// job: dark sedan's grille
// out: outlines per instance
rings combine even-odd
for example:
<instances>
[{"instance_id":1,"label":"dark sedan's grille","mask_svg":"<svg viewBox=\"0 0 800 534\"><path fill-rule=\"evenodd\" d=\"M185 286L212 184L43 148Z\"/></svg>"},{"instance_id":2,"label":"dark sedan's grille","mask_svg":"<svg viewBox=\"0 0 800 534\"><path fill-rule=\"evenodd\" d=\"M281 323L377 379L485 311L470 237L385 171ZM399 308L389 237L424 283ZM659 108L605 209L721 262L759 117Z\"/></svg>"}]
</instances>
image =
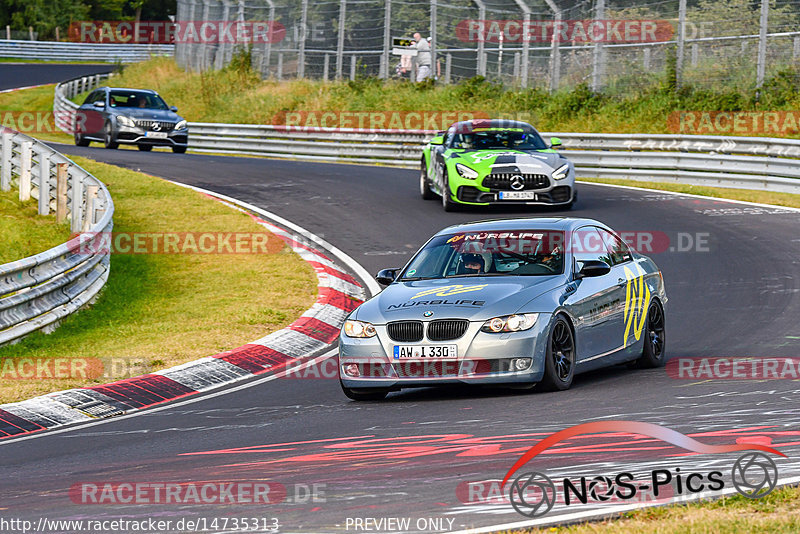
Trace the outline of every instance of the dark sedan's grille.
<instances>
[{"instance_id":1,"label":"dark sedan's grille","mask_svg":"<svg viewBox=\"0 0 800 534\"><path fill-rule=\"evenodd\" d=\"M431 322L428 327L427 334L428 339L432 341L443 341L457 339L464 335L469 325L468 320L437 320Z\"/></svg>"},{"instance_id":2,"label":"dark sedan's grille","mask_svg":"<svg viewBox=\"0 0 800 534\"><path fill-rule=\"evenodd\" d=\"M411 378L433 378L438 377L459 376L460 361L411 361L409 362L395 363L393 366L398 377Z\"/></svg>"},{"instance_id":3,"label":"dark sedan's grille","mask_svg":"<svg viewBox=\"0 0 800 534\"><path fill-rule=\"evenodd\" d=\"M548 175L538 174L508 173L494 173L486 176L483 180L483 186L495 190L510 191L515 189L511 187L513 177L517 176L521 177L524 184L524 188L519 190L541 189L549 187L550 181Z\"/></svg>"},{"instance_id":4,"label":"dark sedan's grille","mask_svg":"<svg viewBox=\"0 0 800 534\"><path fill-rule=\"evenodd\" d=\"M422 340L423 336L423 323L419 321L399 321L395 322L391 322L387 324L387 331L390 338L395 341L400 342L416 342Z\"/></svg>"},{"instance_id":5,"label":"dark sedan's grille","mask_svg":"<svg viewBox=\"0 0 800 534\"><path fill-rule=\"evenodd\" d=\"M171 122L150 120L137 120L136 125L141 128L146 130L157 131L162 131L167 132L171 131L175 127L175 123Z\"/></svg>"}]
</instances>

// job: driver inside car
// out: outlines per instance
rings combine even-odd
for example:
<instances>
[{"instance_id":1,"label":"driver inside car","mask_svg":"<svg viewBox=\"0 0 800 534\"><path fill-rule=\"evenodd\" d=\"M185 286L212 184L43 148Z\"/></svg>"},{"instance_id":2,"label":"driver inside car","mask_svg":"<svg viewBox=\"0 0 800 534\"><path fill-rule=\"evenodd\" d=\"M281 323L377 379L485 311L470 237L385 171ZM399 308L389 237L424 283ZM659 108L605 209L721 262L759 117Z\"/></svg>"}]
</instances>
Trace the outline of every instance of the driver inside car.
<instances>
[{"instance_id":1,"label":"driver inside car","mask_svg":"<svg viewBox=\"0 0 800 534\"><path fill-rule=\"evenodd\" d=\"M485 272L485 265L483 256L479 254L466 254L462 257L463 267L463 274L480 274Z\"/></svg>"}]
</instances>

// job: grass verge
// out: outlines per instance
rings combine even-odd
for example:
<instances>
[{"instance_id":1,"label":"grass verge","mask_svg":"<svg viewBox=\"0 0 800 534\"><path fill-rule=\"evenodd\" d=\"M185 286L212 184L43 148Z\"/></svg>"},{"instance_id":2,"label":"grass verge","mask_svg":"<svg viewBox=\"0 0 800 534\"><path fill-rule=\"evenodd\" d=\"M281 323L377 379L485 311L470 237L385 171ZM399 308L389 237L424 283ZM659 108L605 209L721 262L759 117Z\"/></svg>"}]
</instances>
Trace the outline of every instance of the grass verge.
<instances>
[{"instance_id":1,"label":"grass verge","mask_svg":"<svg viewBox=\"0 0 800 534\"><path fill-rule=\"evenodd\" d=\"M316 295L316 277L312 268L289 249L282 246L279 253L266 254L113 254L110 277L99 299L93 306L65 319L60 328L50 335L35 333L17 344L0 348L0 402L9 402L67 388L105 382L167 367L234 348L286 326L314 303ZM248 216L197 193L150 176L82 158L73 158L77 163L106 183L115 202L114 232L146 233L173 232L266 232ZM118 362L116 370L104 365L106 374L93 380L67 379L28 380L11 379L7 371L22 359L76 358ZM278 239L270 234L268 240Z\"/></svg>"},{"instance_id":2,"label":"grass verge","mask_svg":"<svg viewBox=\"0 0 800 534\"><path fill-rule=\"evenodd\" d=\"M73 143L73 137L62 132L55 126L52 112L55 84L21 90L0 93L0 111L4 112L0 116L0 127L7 127L44 141L52 141L66 143ZM20 115L20 113L30 113L34 115Z\"/></svg>"},{"instance_id":3,"label":"grass verge","mask_svg":"<svg viewBox=\"0 0 800 534\"><path fill-rule=\"evenodd\" d=\"M750 190L744 189L726 188L646 181L596 178L577 178L581 181L591 183L600 183L661 190L725 199L736 200L781 206L800 208L800 195L796 194ZM568 158L569 153L565 152Z\"/></svg>"},{"instance_id":4,"label":"grass verge","mask_svg":"<svg viewBox=\"0 0 800 534\"><path fill-rule=\"evenodd\" d=\"M579 534L626 534L632 532L647 534L732 534L761 532L775 534L794 534L800 531L800 487L783 487L758 500L751 500L739 495L721 498L717 500L650 508L629 512L616 519L559 527L507 531L507 534L540 533Z\"/></svg>"},{"instance_id":5,"label":"grass verge","mask_svg":"<svg viewBox=\"0 0 800 534\"><path fill-rule=\"evenodd\" d=\"M70 236L70 232L68 223L57 225L55 221L55 216L38 216L38 205L36 199L24 202L19 201L19 193L17 189L6 192L0 192L0 244L0 265L45 251L68 240Z\"/></svg>"}]
</instances>

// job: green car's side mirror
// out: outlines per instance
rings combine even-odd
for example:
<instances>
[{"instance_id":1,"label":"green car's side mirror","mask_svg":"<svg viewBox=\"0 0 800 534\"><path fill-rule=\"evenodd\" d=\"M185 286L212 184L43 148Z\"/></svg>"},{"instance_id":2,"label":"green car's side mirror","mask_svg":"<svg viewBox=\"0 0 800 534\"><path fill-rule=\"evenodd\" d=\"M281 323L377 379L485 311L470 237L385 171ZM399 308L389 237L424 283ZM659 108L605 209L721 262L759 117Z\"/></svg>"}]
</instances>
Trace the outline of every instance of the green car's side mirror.
<instances>
[{"instance_id":1,"label":"green car's side mirror","mask_svg":"<svg viewBox=\"0 0 800 534\"><path fill-rule=\"evenodd\" d=\"M440 135L432 138L429 142L429 144L434 145L443 145L444 141L444 136Z\"/></svg>"},{"instance_id":2,"label":"green car's side mirror","mask_svg":"<svg viewBox=\"0 0 800 534\"><path fill-rule=\"evenodd\" d=\"M551 148L554 148L562 146L562 141L557 137L552 137L551 136L550 141Z\"/></svg>"}]
</instances>

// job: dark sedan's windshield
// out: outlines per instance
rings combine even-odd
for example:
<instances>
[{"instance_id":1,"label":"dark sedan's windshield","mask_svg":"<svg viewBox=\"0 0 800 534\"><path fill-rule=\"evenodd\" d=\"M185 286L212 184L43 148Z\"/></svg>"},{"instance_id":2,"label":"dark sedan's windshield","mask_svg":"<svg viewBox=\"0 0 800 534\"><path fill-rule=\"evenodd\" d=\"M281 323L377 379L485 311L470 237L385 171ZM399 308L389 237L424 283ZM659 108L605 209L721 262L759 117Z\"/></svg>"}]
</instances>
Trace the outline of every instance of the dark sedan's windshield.
<instances>
[{"instance_id":1,"label":"dark sedan's windshield","mask_svg":"<svg viewBox=\"0 0 800 534\"><path fill-rule=\"evenodd\" d=\"M498 276L549 275L562 274L564 270L564 232L544 230L500 230L502 231L460 233L437 236L428 243L414 259L401 276L400 280L406 280L476 276Z\"/></svg>"},{"instance_id":2,"label":"dark sedan's windshield","mask_svg":"<svg viewBox=\"0 0 800 534\"><path fill-rule=\"evenodd\" d=\"M539 150L548 149L547 145L541 137L535 133L512 129L506 130L497 130L475 131L467 133L456 133L452 142L452 148L481 150L496 149Z\"/></svg>"},{"instance_id":3,"label":"dark sedan's windshield","mask_svg":"<svg viewBox=\"0 0 800 534\"><path fill-rule=\"evenodd\" d=\"M109 95L109 103L111 107L118 108L139 108L163 110L168 109L167 105L158 95L151 93L135 91L111 91Z\"/></svg>"}]
</instances>

